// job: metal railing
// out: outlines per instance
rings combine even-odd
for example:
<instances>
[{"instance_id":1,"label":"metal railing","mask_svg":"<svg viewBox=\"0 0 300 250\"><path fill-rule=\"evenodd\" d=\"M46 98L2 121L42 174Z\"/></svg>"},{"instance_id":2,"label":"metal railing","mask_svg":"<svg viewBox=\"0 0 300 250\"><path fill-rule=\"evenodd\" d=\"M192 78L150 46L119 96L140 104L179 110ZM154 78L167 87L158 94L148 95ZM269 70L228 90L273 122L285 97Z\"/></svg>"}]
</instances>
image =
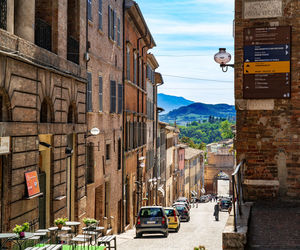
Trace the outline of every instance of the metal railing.
<instances>
[{"instance_id":1,"label":"metal railing","mask_svg":"<svg viewBox=\"0 0 300 250\"><path fill-rule=\"evenodd\" d=\"M242 187L243 181L243 172L245 161L246 160L242 160L237 166L233 174L232 175L232 191L233 195L232 199L234 215L234 231L237 232L237 218L238 216L242 216L242 211L241 206L244 201L243 196L243 185Z\"/></svg>"}]
</instances>

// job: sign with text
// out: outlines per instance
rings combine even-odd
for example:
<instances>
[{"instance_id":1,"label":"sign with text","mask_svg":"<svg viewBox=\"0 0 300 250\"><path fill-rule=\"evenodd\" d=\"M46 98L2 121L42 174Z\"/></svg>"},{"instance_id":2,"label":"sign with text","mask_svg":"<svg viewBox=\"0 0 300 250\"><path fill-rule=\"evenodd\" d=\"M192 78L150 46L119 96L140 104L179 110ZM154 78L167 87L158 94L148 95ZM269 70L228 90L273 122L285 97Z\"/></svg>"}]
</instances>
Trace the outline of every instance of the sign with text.
<instances>
[{"instance_id":1,"label":"sign with text","mask_svg":"<svg viewBox=\"0 0 300 250\"><path fill-rule=\"evenodd\" d=\"M10 152L10 137L0 137L0 155L3 154L9 154Z\"/></svg>"},{"instance_id":2,"label":"sign with text","mask_svg":"<svg viewBox=\"0 0 300 250\"><path fill-rule=\"evenodd\" d=\"M290 27L263 27L261 28L248 28L244 29L244 78L243 97L251 99L278 98L291 98L290 75L291 66L290 63L290 58L291 50L290 52L291 29Z\"/></svg>"},{"instance_id":3,"label":"sign with text","mask_svg":"<svg viewBox=\"0 0 300 250\"><path fill-rule=\"evenodd\" d=\"M40 193L40 190L38 178L37 171L30 171L32 172L27 172L26 171L25 176L27 187L28 195L29 197L37 194Z\"/></svg>"},{"instance_id":4,"label":"sign with text","mask_svg":"<svg viewBox=\"0 0 300 250\"><path fill-rule=\"evenodd\" d=\"M248 0L244 1L244 19L253 19L266 18L281 17L282 15L282 0Z\"/></svg>"}]
</instances>

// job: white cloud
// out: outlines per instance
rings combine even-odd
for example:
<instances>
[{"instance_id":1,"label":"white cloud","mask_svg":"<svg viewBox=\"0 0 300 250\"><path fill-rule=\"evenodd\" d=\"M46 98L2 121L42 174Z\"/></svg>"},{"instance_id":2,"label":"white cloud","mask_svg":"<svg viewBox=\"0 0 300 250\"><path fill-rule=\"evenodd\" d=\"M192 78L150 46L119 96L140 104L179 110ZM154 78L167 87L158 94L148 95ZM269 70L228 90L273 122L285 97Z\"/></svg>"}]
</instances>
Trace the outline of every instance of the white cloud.
<instances>
[{"instance_id":1,"label":"white cloud","mask_svg":"<svg viewBox=\"0 0 300 250\"><path fill-rule=\"evenodd\" d=\"M232 24L220 23L190 23L171 20L161 19L153 19L151 18L147 20L150 28L151 26L151 33L159 35L161 34L166 35L196 35L194 34L201 35L208 35L212 36L223 35L232 35Z\"/></svg>"}]
</instances>

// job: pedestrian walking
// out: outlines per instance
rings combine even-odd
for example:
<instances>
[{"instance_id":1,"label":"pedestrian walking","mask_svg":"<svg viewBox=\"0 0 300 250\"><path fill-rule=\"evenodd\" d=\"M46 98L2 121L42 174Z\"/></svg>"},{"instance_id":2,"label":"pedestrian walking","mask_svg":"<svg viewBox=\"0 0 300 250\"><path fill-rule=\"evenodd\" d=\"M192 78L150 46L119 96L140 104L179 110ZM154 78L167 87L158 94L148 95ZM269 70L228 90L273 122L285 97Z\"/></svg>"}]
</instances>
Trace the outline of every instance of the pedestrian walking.
<instances>
[{"instance_id":1,"label":"pedestrian walking","mask_svg":"<svg viewBox=\"0 0 300 250\"><path fill-rule=\"evenodd\" d=\"M219 204L217 203L214 207L214 214L213 215L215 216L215 220L218 221L219 221Z\"/></svg>"}]
</instances>

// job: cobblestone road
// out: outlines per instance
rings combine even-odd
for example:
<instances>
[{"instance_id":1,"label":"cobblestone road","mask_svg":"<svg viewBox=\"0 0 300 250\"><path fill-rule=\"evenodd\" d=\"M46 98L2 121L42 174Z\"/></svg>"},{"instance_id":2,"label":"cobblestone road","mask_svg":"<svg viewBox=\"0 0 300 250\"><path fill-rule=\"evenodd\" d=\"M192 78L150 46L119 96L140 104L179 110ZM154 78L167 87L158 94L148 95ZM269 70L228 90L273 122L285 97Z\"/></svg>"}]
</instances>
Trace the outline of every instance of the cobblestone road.
<instances>
[{"instance_id":1,"label":"cobblestone road","mask_svg":"<svg viewBox=\"0 0 300 250\"><path fill-rule=\"evenodd\" d=\"M228 212L220 212L220 220L216 222L213 216L214 202L209 203L203 203L198 205L198 208L191 208L191 218L190 222L182 222L181 227L178 233L170 232L168 238L164 238L160 235L145 235L141 238L135 239L135 230L133 229L117 236L117 248L121 250L187 250L193 250L195 246L202 245L206 247L206 250L222 250L222 232L228 217Z\"/></svg>"}]
</instances>

